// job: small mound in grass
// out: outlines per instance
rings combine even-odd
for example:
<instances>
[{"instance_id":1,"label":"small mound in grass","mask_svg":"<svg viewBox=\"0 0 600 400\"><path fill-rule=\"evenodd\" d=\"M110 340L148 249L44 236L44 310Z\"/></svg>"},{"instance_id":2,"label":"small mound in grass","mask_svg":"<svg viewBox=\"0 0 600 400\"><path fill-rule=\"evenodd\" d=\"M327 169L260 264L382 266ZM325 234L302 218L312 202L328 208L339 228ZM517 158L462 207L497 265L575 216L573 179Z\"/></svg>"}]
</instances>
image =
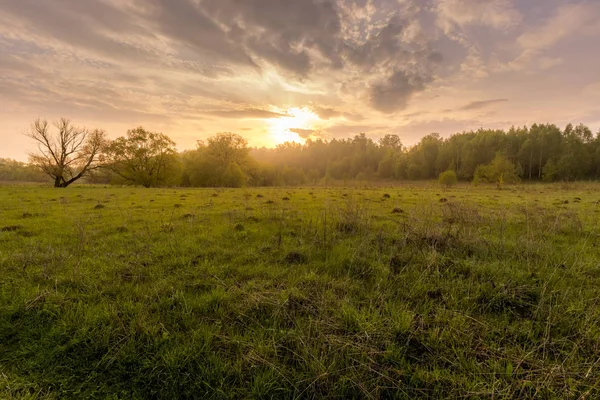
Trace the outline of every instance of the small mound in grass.
<instances>
[{"instance_id":1,"label":"small mound in grass","mask_svg":"<svg viewBox=\"0 0 600 400\"><path fill-rule=\"evenodd\" d=\"M97 210L100 209L104 209L105 207L104 205L100 204L97 205L93 208Z\"/></svg>"},{"instance_id":2,"label":"small mound in grass","mask_svg":"<svg viewBox=\"0 0 600 400\"><path fill-rule=\"evenodd\" d=\"M439 201L441 203L447 203L448 201L448 199L446 198L440 198Z\"/></svg>"},{"instance_id":3,"label":"small mound in grass","mask_svg":"<svg viewBox=\"0 0 600 400\"><path fill-rule=\"evenodd\" d=\"M399 208L395 208L392 210L392 214L400 214L404 213L404 210L403 210Z\"/></svg>"},{"instance_id":4,"label":"small mound in grass","mask_svg":"<svg viewBox=\"0 0 600 400\"><path fill-rule=\"evenodd\" d=\"M290 252L284 257L284 262L289 265L293 265L304 264L308 262L308 258L305 254L298 252L292 251L294 252Z\"/></svg>"},{"instance_id":5,"label":"small mound in grass","mask_svg":"<svg viewBox=\"0 0 600 400\"><path fill-rule=\"evenodd\" d=\"M386 194L383 194L383 198L386 198L387 199L391 197L388 193L384 193Z\"/></svg>"},{"instance_id":6,"label":"small mound in grass","mask_svg":"<svg viewBox=\"0 0 600 400\"><path fill-rule=\"evenodd\" d=\"M15 232L21 230L23 227L19 225L11 225L9 226L5 226L1 228L0 229L1 232Z\"/></svg>"},{"instance_id":7,"label":"small mound in grass","mask_svg":"<svg viewBox=\"0 0 600 400\"><path fill-rule=\"evenodd\" d=\"M407 268L411 263L413 259L414 255L411 253L401 253L393 256L390 260L389 267L390 265L390 271L393 275L397 275Z\"/></svg>"},{"instance_id":8,"label":"small mound in grass","mask_svg":"<svg viewBox=\"0 0 600 400\"><path fill-rule=\"evenodd\" d=\"M29 238L35 236L34 232L26 231L20 230L22 231L17 232L18 235L22 237Z\"/></svg>"},{"instance_id":9,"label":"small mound in grass","mask_svg":"<svg viewBox=\"0 0 600 400\"><path fill-rule=\"evenodd\" d=\"M429 299L436 300L442 300L443 298L443 293L441 289L439 288L438 288L434 290L428 290L426 294Z\"/></svg>"}]
</instances>

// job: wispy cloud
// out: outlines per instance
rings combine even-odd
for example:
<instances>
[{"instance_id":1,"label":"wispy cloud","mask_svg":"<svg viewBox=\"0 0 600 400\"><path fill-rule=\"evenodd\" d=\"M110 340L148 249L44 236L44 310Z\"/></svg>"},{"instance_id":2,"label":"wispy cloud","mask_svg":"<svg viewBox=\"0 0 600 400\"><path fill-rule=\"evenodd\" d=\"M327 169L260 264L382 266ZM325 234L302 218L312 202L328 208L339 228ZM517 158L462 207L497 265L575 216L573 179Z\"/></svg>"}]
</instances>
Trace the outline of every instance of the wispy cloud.
<instances>
[{"instance_id":1,"label":"wispy cloud","mask_svg":"<svg viewBox=\"0 0 600 400\"><path fill-rule=\"evenodd\" d=\"M513 28L521 22L523 17L522 15L511 0L488 0L484 1L476 0L437 0L438 23L445 29L449 30L456 26L464 27L469 25L488 26L495 29L499 29L503 30Z\"/></svg>"},{"instance_id":2,"label":"wispy cloud","mask_svg":"<svg viewBox=\"0 0 600 400\"><path fill-rule=\"evenodd\" d=\"M494 99L490 100L478 101L471 102L459 108L462 111L477 110L481 109L500 103L508 102L508 99Z\"/></svg>"},{"instance_id":3,"label":"wispy cloud","mask_svg":"<svg viewBox=\"0 0 600 400\"><path fill-rule=\"evenodd\" d=\"M265 119L285 117L289 115L274 112L266 110L254 109L246 109L242 110L224 110L208 111L204 113L220 117L231 118L258 119Z\"/></svg>"}]
</instances>

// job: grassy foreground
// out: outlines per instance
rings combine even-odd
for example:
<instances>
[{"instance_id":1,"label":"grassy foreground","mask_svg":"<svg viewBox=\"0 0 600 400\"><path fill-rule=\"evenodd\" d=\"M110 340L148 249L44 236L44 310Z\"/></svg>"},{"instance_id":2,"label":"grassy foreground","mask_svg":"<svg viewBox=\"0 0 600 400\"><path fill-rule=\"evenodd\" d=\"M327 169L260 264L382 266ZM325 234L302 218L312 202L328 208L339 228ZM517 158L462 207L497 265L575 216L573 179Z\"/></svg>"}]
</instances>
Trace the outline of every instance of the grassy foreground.
<instances>
[{"instance_id":1,"label":"grassy foreground","mask_svg":"<svg viewBox=\"0 0 600 400\"><path fill-rule=\"evenodd\" d=\"M533 185L498 190L465 186L447 192L437 187L195 190L191 189L71 188L61 190L23 186L0 186L0 398L39 399L128 398L482 398L591 399L600 398L600 185L544 186Z\"/></svg>"}]
</instances>

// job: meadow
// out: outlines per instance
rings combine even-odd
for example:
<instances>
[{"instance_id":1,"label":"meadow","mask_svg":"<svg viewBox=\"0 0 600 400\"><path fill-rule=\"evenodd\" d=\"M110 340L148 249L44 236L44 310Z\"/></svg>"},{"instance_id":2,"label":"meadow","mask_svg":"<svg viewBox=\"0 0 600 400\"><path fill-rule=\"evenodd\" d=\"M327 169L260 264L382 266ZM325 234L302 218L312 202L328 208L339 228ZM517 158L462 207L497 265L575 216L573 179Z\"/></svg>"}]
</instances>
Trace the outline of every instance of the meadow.
<instances>
[{"instance_id":1,"label":"meadow","mask_svg":"<svg viewBox=\"0 0 600 400\"><path fill-rule=\"evenodd\" d=\"M600 397L600 185L584 183L495 187L464 185L448 190L426 183L384 187L204 189L148 189L95 186L55 189L25 185L0 187L0 399L124 399L195 398L222 399L261 398L353 398L592 399Z\"/></svg>"}]
</instances>

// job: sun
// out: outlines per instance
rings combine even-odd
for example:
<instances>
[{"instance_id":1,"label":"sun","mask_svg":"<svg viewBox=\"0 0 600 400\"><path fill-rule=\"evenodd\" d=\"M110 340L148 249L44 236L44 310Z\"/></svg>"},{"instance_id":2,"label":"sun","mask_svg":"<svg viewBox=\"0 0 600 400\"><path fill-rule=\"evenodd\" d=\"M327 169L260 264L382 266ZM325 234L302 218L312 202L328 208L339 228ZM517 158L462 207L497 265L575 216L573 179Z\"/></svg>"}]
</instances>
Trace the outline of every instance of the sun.
<instances>
[{"instance_id":1,"label":"sun","mask_svg":"<svg viewBox=\"0 0 600 400\"><path fill-rule=\"evenodd\" d=\"M269 131L271 134L273 142L276 145L288 142L304 143L308 137L303 137L292 130L303 130L308 132L315 129L315 125L320 119L314 112L307 108L291 108L286 111L289 116L277 118L269 120Z\"/></svg>"}]
</instances>

